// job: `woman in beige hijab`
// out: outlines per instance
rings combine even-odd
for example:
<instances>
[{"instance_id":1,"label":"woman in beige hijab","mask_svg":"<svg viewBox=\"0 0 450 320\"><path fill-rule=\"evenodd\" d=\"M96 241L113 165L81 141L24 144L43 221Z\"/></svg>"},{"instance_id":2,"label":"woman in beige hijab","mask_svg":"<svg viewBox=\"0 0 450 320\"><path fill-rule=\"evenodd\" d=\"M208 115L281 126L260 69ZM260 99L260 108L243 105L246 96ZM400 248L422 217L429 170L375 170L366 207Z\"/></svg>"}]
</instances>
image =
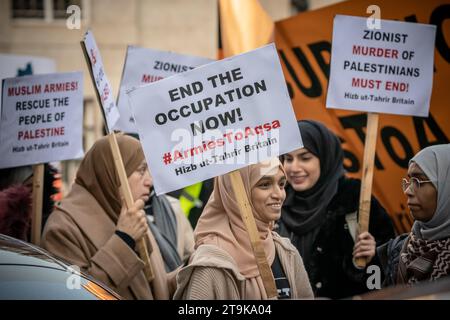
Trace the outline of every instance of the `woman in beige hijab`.
<instances>
[{"instance_id":1,"label":"woman in beige hijab","mask_svg":"<svg viewBox=\"0 0 450 320\"><path fill-rule=\"evenodd\" d=\"M129 136L117 135L118 144L135 204L127 210L122 203L119 191L120 183L107 137L98 140L89 151L81 163L71 190L49 217L43 233L42 247L77 266L92 276L110 287L126 299L170 299L166 273L160 252L152 235L147 245L155 278L149 283L143 273L144 263L135 252L135 245L148 231L147 221L143 209L144 203L149 198L151 179L141 146L139 141Z\"/></svg>"},{"instance_id":2,"label":"woman in beige hijab","mask_svg":"<svg viewBox=\"0 0 450 320\"><path fill-rule=\"evenodd\" d=\"M267 297L253 252L250 240L240 213L229 175L224 175L216 179L213 193L207 204L194 232L196 244L196 249L190 260L189 264L180 271L177 276L177 288L174 299L247 299L254 300L267 299ZM278 292L278 298L314 298L300 255L287 238L282 238L272 230L275 221L280 217L282 204L285 198L284 188L286 180L284 170L277 158L272 160L249 166L239 170L257 227L260 238L269 264L272 268Z\"/></svg>"}]
</instances>

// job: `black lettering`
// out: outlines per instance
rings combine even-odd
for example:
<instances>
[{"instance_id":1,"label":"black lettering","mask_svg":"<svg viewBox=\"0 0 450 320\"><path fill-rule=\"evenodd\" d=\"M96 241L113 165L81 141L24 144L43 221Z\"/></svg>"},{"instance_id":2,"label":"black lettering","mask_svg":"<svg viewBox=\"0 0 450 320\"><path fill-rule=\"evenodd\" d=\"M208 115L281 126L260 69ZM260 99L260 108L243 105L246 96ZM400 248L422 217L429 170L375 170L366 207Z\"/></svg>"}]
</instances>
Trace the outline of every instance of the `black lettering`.
<instances>
[{"instance_id":1,"label":"black lettering","mask_svg":"<svg viewBox=\"0 0 450 320\"><path fill-rule=\"evenodd\" d=\"M191 130L193 134L193 136L196 136L198 132L199 133L205 133L205 129L204 124L202 120L199 121L195 122L194 122L190 124Z\"/></svg>"},{"instance_id":2,"label":"black lettering","mask_svg":"<svg viewBox=\"0 0 450 320\"><path fill-rule=\"evenodd\" d=\"M303 52L298 47L294 47L292 50L303 68L308 76L311 83L309 87L304 86L300 81L297 76L292 66L289 62L286 56L282 50L279 50L279 53L288 71L295 83L299 90L308 97L313 98L321 96L322 92L322 87L318 78L307 59Z\"/></svg>"},{"instance_id":3,"label":"black lettering","mask_svg":"<svg viewBox=\"0 0 450 320\"><path fill-rule=\"evenodd\" d=\"M206 122L206 128L209 129L216 129L219 125L219 120L215 117L214 116L212 117L207 118L205 122Z\"/></svg>"},{"instance_id":4,"label":"black lettering","mask_svg":"<svg viewBox=\"0 0 450 320\"><path fill-rule=\"evenodd\" d=\"M261 80L260 83L256 82L254 84L257 95L258 94L262 91L266 91L267 90L265 82L265 80Z\"/></svg>"},{"instance_id":5,"label":"black lettering","mask_svg":"<svg viewBox=\"0 0 450 320\"><path fill-rule=\"evenodd\" d=\"M243 76L242 76L240 68L238 68L231 70L231 72L233 77L233 81L235 81L243 79Z\"/></svg>"},{"instance_id":6,"label":"black lettering","mask_svg":"<svg viewBox=\"0 0 450 320\"><path fill-rule=\"evenodd\" d=\"M161 113L157 114L155 118L155 122L159 125L163 125L164 124L167 122L167 117L164 113Z\"/></svg>"},{"instance_id":7,"label":"black lettering","mask_svg":"<svg viewBox=\"0 0 450 320\"><path fill-rule=\"evenodd\" d=\"M412 14L414 15L407 16L403 19L407 22L417 23L418 22L417 19L416 15Z\"/></svg>"},{"instance_id":8,"label":"black lettering","mask_svg":"<svg viewBox=\"0 0 450 320\"><path fill-rule=\"evenodd\" d=\"M179 115L177 113L179 112L175 109L173 109L168 112L168 117L171 121L175 121L179 119Z\"/></svg>"},{"instance_id":9,"label":"black lettering","mask_svg":"<svg viewBox=\"0 0 450 320\"><path fill-rule=\"evenodd\" d=\"M177 89L171 89L173 90L169 90L169 94L171 101L172 102L176 101L180 99L179 95L179 91L178 93Z\"/></svg>"},{"instance_id":10,"label":"black lettering","mask_svg":"<svg viewBox=\"0 0 450 320\"><path fill-rule=\"evenodd\" d=\"M357 173L360 169L360 165L359 161L355 155L351 152L350 151L343 148L342 147L344 155L344 160L343 165L345 170L350 173ZM338 137L342 145L345 142L344 138Z\"/></svg>"},{"instance_id":11,"label":"black lettering","mask_svg":"<svg viewBox=\"0 0 450 320\"><path fill-rule=\"evenodd\" d=\"M308 46L313 54L318 64L326 78L329 79L330 67L330 63L325 61L323 54L323 52L328 52L329 55L331 55L331 43L327 41L321 41L316 43L310 44Z\"/></svg>"},{"instance_id":12,"label":"black lettering","mask_svg":"<svg viewBox=\"0 0 450 320\"><path fill-rule=\"evenodd\" d=\"M425 118L419 117L413 117L413 121L419 144L421 150L422 149L432 145L439 144L444 144L449 143L449 140L439 126L430 112L429 117ZM430 141L427 136L425 130L425 124L426 124L436 139L434 141Z\"/></svg>"},{"instance_id":13,"label":"black lettering","mask_svg":"<svg viewBox=\"0 0 450 320\"><path fill-rule=\"evenodd\" d=\"M394 162L401 167L406 169L408 168L409 160L414 156L414 152L406 137L397 129L391 126L387 126L381 129L381 135L382 141L388 153ZM394 138L399 142L403 149L404 153L404 157L399 156L395 151L392 145L391 139Z\"/></svg>"},{"instance_id":14,"label":"black lettering","mask_svg":"<svg viewBox=\"0 0 450 320\"><path fill-rule=\"evenodd\" d=\"M220 120L223 126L228 126L226 125L232 124L236 122L236 109L234 109L230 111L232 112L226 112L222 114L219 114L218 117Z\"/></svg>"},{"instance_id":15,"label":"black lettering","mask_svg":"<svg viewBox=\"0 0 450 320\"><path fill-rule=\"evenodd\" d=\"M363 39L370 40L369 35L370 31L368 30L364 30L364 34Z\"/></svg>"},{"instance_id":16,"label":"black lettering","mask_svg":"<svg viewBox=\"0 0 450 320\"><path fill-rule=\"evenodd\" d=\"M354 129L357 135L361 141L364 146L365 141L365 137L366 135L364 129L366 127L367 121L367 114L365 113L363 114L359 114L348 116L342 117L338 117L344 129ZM384 170L384 167L376 153L375 158L375 165L378 170Z\"/></svg>"},{"instance_id":17,"label":"black lettering","mask_svg":"<svg viewBox=\"0 0 450 320\"><path fill-rule=\"evenodd\" d=\"M430 24L437 25L436 36L436 41L435 45L437 50L444 60L450 63L450 48L446 41L443 30L444 21L450 18L450 4L444 4L446 5L441 5L434 9L431 15L430 20Z\"/></svg>"},{"instance_id":18,"label":"black lettering","mask_svg":"<svg viewBox=\"0 0 450 320\"><path fill-rule=\"evenodd\" d=\"M404 20L407 22L416 23L418 22L416 15L409 15L411 16L406 16ZM419 74L418 73L418 69L416 73L415 71L415 75L417 78ZM436 72L436 68L434 63L433 71ZM437 45L437 40L435 45L436 47Z\"/></svg>"},{"instance_id":19,"label":"black lettering","mask_svg":"<svg viewBox=\"0 0 450 320\"><path fill-rule=\"evenodd\" d=\"M291 100L294 99L294 92L292 86L289 82L286 81L286 85L288 90L289 96Z\"/></svg>"}]
</instances>

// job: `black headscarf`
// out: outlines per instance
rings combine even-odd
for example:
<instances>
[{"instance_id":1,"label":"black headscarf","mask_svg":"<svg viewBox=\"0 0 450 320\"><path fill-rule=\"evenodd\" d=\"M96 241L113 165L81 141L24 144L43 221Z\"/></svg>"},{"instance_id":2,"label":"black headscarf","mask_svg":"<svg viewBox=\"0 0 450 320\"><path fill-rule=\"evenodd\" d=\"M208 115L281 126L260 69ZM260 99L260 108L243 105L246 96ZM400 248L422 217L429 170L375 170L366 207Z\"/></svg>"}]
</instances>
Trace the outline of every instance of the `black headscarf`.
<instances>
[{"instance_id":1,"label":"black headscarf","mask_svg":"<svg viewBox=\"0 0 450 320\"><path fill-rule=\"evenodd\" d=\"M289 184L286 188L286 199L283 206L281 219L288 229L298 237L297 241L292 241L297 248L302 247L309 247L314 239L309 238L307 245L294 242L301 242L303 237L307 234L317 234L318 228L326 219L327 207L337 192L339 179L343 176L345 172L343 166L343 151L339 140L336 135L320 122L309 120L300 120L298 124L301 134L304 146L306 149L320 159L320 176L317 182L311 189L300 192L295 191Z\"/></svg>"}]
</instances>

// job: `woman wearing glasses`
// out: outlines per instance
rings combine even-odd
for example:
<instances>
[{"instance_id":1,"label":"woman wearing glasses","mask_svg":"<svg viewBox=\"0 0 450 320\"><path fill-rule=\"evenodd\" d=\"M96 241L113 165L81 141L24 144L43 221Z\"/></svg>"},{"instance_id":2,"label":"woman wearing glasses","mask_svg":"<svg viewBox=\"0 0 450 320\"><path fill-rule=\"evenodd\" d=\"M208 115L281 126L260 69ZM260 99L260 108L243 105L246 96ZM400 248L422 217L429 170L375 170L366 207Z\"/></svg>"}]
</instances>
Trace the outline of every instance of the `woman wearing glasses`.
<instances>
[{"instance_id":1,"label":"woman wearing glasses","mask_svg":"<svg viewBox=\"0 0 450 320\"><path fill-rule=\"evenodd\" d=\"M407 197L407 204L415 221L410 233L398 237L377 248L377 254L384 272L385 278L383 285L387 286L397 284L413 284L423 280L431 281L450 274L450 144L427 147L421 151L410 160L408 171L408 178L403 179L402 184L403 191Z\"/></svg>"},{"instance_id":2,"label":"woman wearing glasses","mask_svg":"<svg viewBox=\"0 0 450 320\"><path fill-rule=\"evenodd\" d=\"M376 245L384 243L395 236L392 224L388 215L376 199L372 196L369 230L358 235L356 229L356 222L361 184L360 180L346 178L343 162L344 154L338 137L320 122L308 120L298 121L304 147L284 155L283 162L288 182L286 189L286 200L283 207L278 231L281 236L289 237L302 256L315 296L337 299L368 291L366 283L367 275L366 270L355 268L352 258L364 258L369 262L375 254Z\"/></svg>"}]
</instances>

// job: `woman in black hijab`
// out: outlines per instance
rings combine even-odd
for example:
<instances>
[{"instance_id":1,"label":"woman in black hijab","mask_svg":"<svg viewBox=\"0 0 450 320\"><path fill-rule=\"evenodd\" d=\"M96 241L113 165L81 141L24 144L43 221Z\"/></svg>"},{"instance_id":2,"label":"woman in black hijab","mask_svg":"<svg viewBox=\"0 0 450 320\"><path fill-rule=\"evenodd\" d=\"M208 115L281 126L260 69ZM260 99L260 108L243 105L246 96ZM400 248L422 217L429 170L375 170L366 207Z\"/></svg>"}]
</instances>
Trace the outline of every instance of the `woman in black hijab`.
<instances>
[{"instance_id":1,"label":"woman in black hijab","mask_svg":"<svg viewBox=\"0 0 450 320\"><path fill-rule=\"evenodd\" d=\"M338 138L320 122L308 120L298 121L304 147L283 156L283 164L286 171L288 182L281 218L278 224L278 232L283 236L289 237L302 256L315 296L338 299L368 291L366 283L368 275L365 270L357 269L353 262L355 258L362 257L370 261L375 254L375 246L385 242L395 234L389 217L376 199L372 196L369 231L358 235L356 231L356 220L359 203L360 180L346 178L343 163L343 151Z\"/></svg>"}]
</instances>

